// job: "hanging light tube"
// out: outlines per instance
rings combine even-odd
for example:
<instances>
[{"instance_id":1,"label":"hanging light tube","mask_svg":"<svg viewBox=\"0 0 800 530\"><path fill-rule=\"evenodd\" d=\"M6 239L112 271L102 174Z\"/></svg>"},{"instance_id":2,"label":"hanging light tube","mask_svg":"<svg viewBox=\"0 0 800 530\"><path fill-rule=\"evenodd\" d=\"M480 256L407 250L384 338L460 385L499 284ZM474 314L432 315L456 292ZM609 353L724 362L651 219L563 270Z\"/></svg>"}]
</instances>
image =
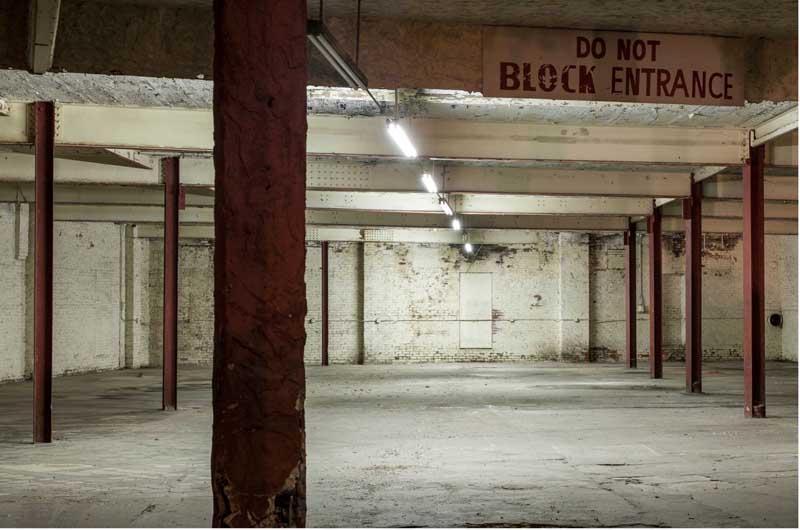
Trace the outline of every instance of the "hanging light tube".
<instances>
[{"instance_id":1,"label":"hanging light tube","mask_svg":"<svg viewBox=\"0 0 800 530\"><path fill-rule=\"evenodd\" d=\"M405 131L397 121L391 120L387 120L387 129L390 136L400 149L405 157L410 158L417 158L417 152Z\"/></svg>"},{"instance_id":2,"label":"hanging light tube","mask_svg":"<svg viewBox=\"0 0 800 530\"><path fill-rule=\"evenodd\" d=\"M444 199L439 199L439 205L442 210L446 215L451 216L453 215L453 211L448 202Z\"/></svg>"},{"instance_id":3,"label":"hanging light tube","mask_svg":"<svg viewBox=\"0 0 800 530\"><path fill-rule=\"evenodd\" d=\"M458 217L454 217L452 220L451 225L454 231L461 231L462 227L461 221Z\"/></svg>"},{"instance_id":4,"label":"hanging light tube","mask_svg":"<svg viewBox=\"0 0 800 530\"><path fill-rule=\"evenodd\" d=\"M436 183L431 174L427 173L423 173L421 179L423 184L428 192L434 194L438 193L438 189Z\"/></svg>"},{"instance_id":5,"label":"hanging light tube","mask_svg":"<svg viewBox=\"0 0 800 530\"><path fill-rule=\"evenodd\" d=\"M463 250L464 248L465 253L470 254L473 252L473 246L470 242L466 242L464 245Z\"/></svg>"}]
</instances>

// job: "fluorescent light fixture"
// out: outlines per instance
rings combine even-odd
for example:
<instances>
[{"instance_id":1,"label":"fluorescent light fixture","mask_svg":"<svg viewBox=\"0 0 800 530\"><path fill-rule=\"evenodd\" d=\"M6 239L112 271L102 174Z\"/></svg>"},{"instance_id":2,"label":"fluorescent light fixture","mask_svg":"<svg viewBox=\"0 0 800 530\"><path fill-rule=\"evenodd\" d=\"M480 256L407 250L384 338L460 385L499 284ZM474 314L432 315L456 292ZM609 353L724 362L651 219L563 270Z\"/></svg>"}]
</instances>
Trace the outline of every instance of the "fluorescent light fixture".
<instances>
[{"instance_id":1,"label":"fluorescent light fixture","mask_svg":"<svg viewBox=\"0 0 800 530\"><path fill-rule=\"evenodd\" d=\"M436 183L433 178L431 174L427 173L424 173L421 178L423 184L428 192L436 194L438 190Z\"/></svg>"},{"instance_id":2,"label":"fluorescent light fixture","mask_svg":"<svg viewBox=\"0 0 800 530\"><path fill-rule=\"evenodd\" d=\"M462 228L461 222L459 218L455 217L454 217L451 224L454 231L460 231Z\"/></svg>"},{"instance_id":3,"label":"fluorescent light fixture","mask_svg":"<svg viewBox=\"0 0 800 530\"><path fill-rule=\"evenodd\" d=\"M453 215L453 210L445 199L440 199L439 201L439 205L442 210L446 215L451 216Z\"/></svg>"},{"instance_id":4,"label":"fluorescent light fixture","mask_svg":"<svg viewBox=\"0 0 800 530\"><path fill-rule=\"evenodd\" d=\"M464 250L467 254L471 254L473 251L473 246L470 242L466 242L464 245Z\"/></svg>"},{"instance_id":5,"label":"fluorescent light fixture","mask_svg":"<svg viewBox=\"0 0 800 530\"><path fill-rule=\"evenodd\" d=\"M409 158L417 158L417 152L406 133L399 123L392 120L388 120L387 127L389 134L405 156Z\"/></svg>"},{"instance_id":6,"label":"fluorescent light fixture","mask_svg":"<svg viewBox=\"0 0 800 530\"><path fill-rule=\"evenodd\" d=\"M351 88L359 88L367 91L367 77L360 71L356 65L351 63L347 54L342 51L338 46L335 39L327 30L322 22L315 20L309 20L307 24L307 37L309 40Z\"/></svg>"}]
</instances>

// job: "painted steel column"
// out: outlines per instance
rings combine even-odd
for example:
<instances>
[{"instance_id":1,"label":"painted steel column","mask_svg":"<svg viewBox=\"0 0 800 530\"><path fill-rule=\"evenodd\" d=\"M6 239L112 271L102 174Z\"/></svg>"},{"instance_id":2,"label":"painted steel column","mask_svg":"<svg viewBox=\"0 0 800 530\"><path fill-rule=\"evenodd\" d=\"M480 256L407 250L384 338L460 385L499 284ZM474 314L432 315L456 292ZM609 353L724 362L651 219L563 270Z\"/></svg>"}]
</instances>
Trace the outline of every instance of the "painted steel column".
<instances>
[{"instance_id":1,"label":"painted steel column","mask_svg":"<svg viewBox=\"0 0 800 530\"><path fill-rule=\"evenodd\" d=\"M329 242L324 240L321 244L321 366L329 366L329 268L328 264L329 250Z\"/></svg>"},{"instance_id":2,"label":"painted steel column","mask_svg":"<svg viewBox=\"0 0 800 530\"><path fill-rule=\"evenodd\" d=\"M637 291L636 282L636 229L634 223L629 223L629 228L624 233L625 261L625 307L626 329L626 364L628 368L637 368L637 330L636 295Z\"/></svg>"},{"instance_id":3,"label":"painted steel column","mask_svg":"<svg viewBox=\"0 0 800 530\"><path fill-rule=\"evenodd\" d=\"M649 287L650 309L650 349L649 354L650 374L651 378L662 378L663 374L662 337L662 284L661 271L662 267L661 258L661 211L655 208L653 214L647 218L649 245Z\"/></svg>"},{"instance_id":4,"label":"painted steel column","mask_svg":"<svg viewBox=\"0 0 800 530\"><path fill-rule=\"evenodd\" d=\"M34 443L50 443L52 439L52 344L53 322L53 202L55 112L54 102L37 102L33 104L35 133L34 143L35 155L35 212L34 297L34 306L33 413L33 433Z\"/></svg>"},{"instance_id":5,"label":"painted steel column","mask_svg":"<svg viewBox=\"0 0 800 530\"><path fill-rule=\"evenodd\" d=\"M686 391L690 393L702 393L702 332L701 328L702 300L701 292L702 286L702 229L701 225L702 213L702 183L691 183L691 195L683 200L683 215L685 228L685 363Z\"/></svg>"},{"instance_id":6,"label":"painted steel column","mask_svg":"<svg viewBox=\"0 0 800 530\"><path fill-rule=\"evenodd\" d=\"M177 343L178 321L178 273L179 239L179 211L180 191L179 158L173 157L161 160L164 186L164 217L163 288L163 346L162 379L162 410L177 410Z\"/></svg>"},{"instance_id":7,"label":"painted steel column","mask_svg":"<svg viewBox=\"0 0 800 530\"><path fill-rule=\"evenodd\" d=\"M306 472L304 412L305 388L304 354L306 305L305 245L306 87L308 67L306 52L306 2L269 0L214 0L214 75L215 245L214 268L215 332L213 378L213 423L211 477L214 500L213 526L304 527L306 520Z\"/></svg>"},{"instance_id":8,"label":"painted steel column","mask_svg":"<svg viewBox=\"0 0 800 530\"><path fill-rule=\"evenodd\" d=\"M765 149L762 145L750 149L750 156L743 168L743 236L744 332L743 336L745 417L765 417L765 288L764 265L764 163Z\"/></svg>"}]
</instances>

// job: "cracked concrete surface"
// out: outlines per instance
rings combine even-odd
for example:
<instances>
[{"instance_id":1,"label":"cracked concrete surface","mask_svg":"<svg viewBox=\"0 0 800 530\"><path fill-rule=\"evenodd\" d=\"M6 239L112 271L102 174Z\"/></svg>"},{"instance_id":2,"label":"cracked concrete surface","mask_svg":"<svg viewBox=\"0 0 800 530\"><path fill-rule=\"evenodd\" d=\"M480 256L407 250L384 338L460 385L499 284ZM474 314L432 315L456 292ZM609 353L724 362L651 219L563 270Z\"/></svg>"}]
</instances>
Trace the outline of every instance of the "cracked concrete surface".
<instances>
[{"instance_id":1,"label":"cracked concrete surface","mask_svg":"<svg viewBox=\"0 0 800 530\"><path fill-rule=\"evenodd\" d=\"M664 381L650 381L644 368L631 372L618 365L501 364L404 365L308 367L307 423L309 526L775 526L797 526L797 364L768 363L768 419L746 420L741 411L742 380L741 363L709 364L704 369L704 396L683 394L683 365L666 364ZM160 369L132 370L56 378L54 392L55 444L35 446L29 444L31 382L0 384L0 526L209 526L211 510L209 467L211 413L209 371L205 368L181 369L178 413L160 412Z\"/></svg>"}]
</instances>

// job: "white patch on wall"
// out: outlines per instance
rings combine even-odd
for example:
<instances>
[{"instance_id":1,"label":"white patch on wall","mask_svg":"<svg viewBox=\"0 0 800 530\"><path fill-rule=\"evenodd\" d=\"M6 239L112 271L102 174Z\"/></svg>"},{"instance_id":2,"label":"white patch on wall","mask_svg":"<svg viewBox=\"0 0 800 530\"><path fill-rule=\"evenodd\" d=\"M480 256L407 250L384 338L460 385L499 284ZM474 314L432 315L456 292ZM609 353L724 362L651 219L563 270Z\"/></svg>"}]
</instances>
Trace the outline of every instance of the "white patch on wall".
<instances>
[{"instance_id":1,"label":"white patch on wall","mask_svg":"<svg viewBox=\"0 0 800 530\"><path fill-rule=\"evenodd\" d=\"M492 273L460 273L459 305L459 326L460 348L492 348Z\"/></svg>"}]
</instances>

